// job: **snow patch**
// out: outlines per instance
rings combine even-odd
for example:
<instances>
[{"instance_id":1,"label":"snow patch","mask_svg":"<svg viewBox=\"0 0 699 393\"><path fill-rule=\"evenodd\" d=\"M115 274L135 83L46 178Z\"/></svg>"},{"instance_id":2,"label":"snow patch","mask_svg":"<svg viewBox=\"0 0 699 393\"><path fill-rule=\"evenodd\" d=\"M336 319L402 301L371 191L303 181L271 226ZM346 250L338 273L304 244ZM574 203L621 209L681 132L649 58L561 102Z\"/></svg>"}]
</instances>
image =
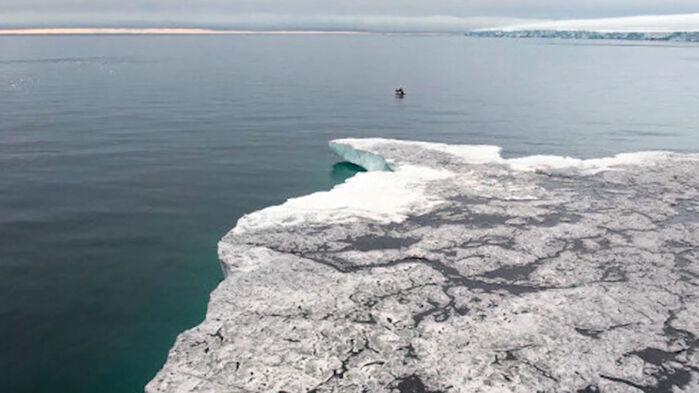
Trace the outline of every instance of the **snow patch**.
<instances>
[{"instance_id":1,"label":"snow patch","mask_svg":"<svg viewBox=\"0 0 699 393\"><path fill-rule=\"evenodd\" d=\"M341 158L363 167L369 171L356 175L330 190L290 199L280 205L269 207L243 216L233 230L234 234L250 233L271 228L301 225L325 225L343 223L356 220L368 220L383 224L403 222L409 215L416 215L432 209L443 202L438 193L430 192L436 181L459 175L454 169L444 166L444 162L477 165L498 165L517 171L529 172L555 170L569 170L588 175L628 165L648 165L671 156L669 152L644 152L619 154L613 157L586 160L569 157L539 155L512 159L501 158L501 147L488 145L451 145L447 144L374 138L361 139L340 139L332 141L328 144ZM474 174L472 187L476 188L482 179ZM422 156L431 152L436 154L437 158ZM422 153L418 159L412 155L417 151Z\"/></svg>"},{"instance_id":2,"label":"snow patch","mask_svg":"<svg viewBox=\"0 0 699 393\"><path fill-rule=\"evenodd\" d=\"M430 181L443 179L450 176L450 172L415 166L401 166L399 171L394 172L374 170L370 172L359 173L329 191L319 192L300 197L290 199L280 205L269 207L244 216L238 222L232 233L239 234L275 227L285 227L302 224L306 225L340 223L361 219L369 220L381 223L402 222L410 215L431 209L442 201L428 195L426 191Z\"/></svg>"}]
</instances>

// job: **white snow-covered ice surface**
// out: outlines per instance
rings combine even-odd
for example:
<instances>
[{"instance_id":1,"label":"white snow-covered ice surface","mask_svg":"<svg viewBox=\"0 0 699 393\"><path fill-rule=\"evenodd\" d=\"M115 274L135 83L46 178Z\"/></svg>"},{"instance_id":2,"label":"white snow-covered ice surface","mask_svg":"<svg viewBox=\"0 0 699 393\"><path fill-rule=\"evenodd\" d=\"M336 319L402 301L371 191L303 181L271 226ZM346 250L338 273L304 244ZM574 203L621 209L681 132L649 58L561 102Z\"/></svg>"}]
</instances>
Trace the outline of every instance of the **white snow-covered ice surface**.
<instances>
[{"instance_id":1,"label":"white snow-covered ice surface","mask_svg":"<svg viewBox=\"0 0 699 393\"><path fill-rule=\"evenodd\" d=\"M146 392L578 392L699 392L699 155L658 152L633 153L592 160L545 156L504 159L495 146L452 145L381 139L344 139L331 142L330 147L344 159L371 169L326 192L313 193L245 216L219 243L219 255L226 277L212 294L205 321L178 337L163 368L147 386Z\"/></svg>"}]
</instances>

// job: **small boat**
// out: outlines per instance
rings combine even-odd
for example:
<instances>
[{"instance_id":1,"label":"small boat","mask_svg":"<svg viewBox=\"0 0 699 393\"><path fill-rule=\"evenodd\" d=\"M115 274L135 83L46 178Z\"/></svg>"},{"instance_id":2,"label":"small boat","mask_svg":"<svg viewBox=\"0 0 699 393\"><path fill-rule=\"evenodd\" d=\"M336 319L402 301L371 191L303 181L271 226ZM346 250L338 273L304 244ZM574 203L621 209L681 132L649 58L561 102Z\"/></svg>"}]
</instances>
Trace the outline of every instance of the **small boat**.
<instances>
[{"instance_id":1,"label":"small boat","mask_svg":"<svg viewBox=\"0 0 699 393\"><path fill-rule=\"evenodd\" d=\"M395 89L394 93L397 98L403 98L406 94L403 88L401 87L402 88Z\"/></svg>"}]
</instances>

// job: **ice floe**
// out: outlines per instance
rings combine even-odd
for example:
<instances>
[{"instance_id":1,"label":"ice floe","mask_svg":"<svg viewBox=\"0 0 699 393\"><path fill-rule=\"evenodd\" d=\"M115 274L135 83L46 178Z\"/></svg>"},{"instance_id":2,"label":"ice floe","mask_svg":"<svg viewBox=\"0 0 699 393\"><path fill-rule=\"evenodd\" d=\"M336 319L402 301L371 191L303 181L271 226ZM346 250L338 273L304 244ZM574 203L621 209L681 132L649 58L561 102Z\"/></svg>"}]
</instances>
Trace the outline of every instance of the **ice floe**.
<instances>
[{"instance_id":1,"label":"ice floe","mask_svg":"<svg viewBox=\"0 0 699 393\"><path fill-rule=\"evenodd\" d=\"M463 146L380 139L344 139L331 142L331 148L345 159L370 168L329 191L311 194L245 216L219 243L219 256L227 277L212 294L205 322L179 336L161 372L145 387L147 392L687 392L699 391L699 177L699 156L664 152L634 153L593 160L540 156L504 159L495 146Z\"/></svg>"}]
</instances>

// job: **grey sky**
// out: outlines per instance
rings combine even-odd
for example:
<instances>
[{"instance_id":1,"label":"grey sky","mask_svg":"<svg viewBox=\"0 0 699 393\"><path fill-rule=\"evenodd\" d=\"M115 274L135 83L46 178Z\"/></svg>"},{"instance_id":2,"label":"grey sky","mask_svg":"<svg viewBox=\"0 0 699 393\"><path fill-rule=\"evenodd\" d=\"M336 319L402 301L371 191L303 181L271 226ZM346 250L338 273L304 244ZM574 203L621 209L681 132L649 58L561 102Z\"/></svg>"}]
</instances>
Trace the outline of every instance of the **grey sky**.
<instances>
[{"instance_id":1,"label":"grey sky","mask_svg":"<svg viewBox=\"0 0 699 393\"><path fill-rule=\"evenodd\" d=\"M0 0L0 27L93 26L164 26L269 29L422 30L448 31L505 24L522 19L545 19L582 18L699 12L699 0L480 0L468 1L444 0L186 0Z\"/></svg>"}]
</instances>

